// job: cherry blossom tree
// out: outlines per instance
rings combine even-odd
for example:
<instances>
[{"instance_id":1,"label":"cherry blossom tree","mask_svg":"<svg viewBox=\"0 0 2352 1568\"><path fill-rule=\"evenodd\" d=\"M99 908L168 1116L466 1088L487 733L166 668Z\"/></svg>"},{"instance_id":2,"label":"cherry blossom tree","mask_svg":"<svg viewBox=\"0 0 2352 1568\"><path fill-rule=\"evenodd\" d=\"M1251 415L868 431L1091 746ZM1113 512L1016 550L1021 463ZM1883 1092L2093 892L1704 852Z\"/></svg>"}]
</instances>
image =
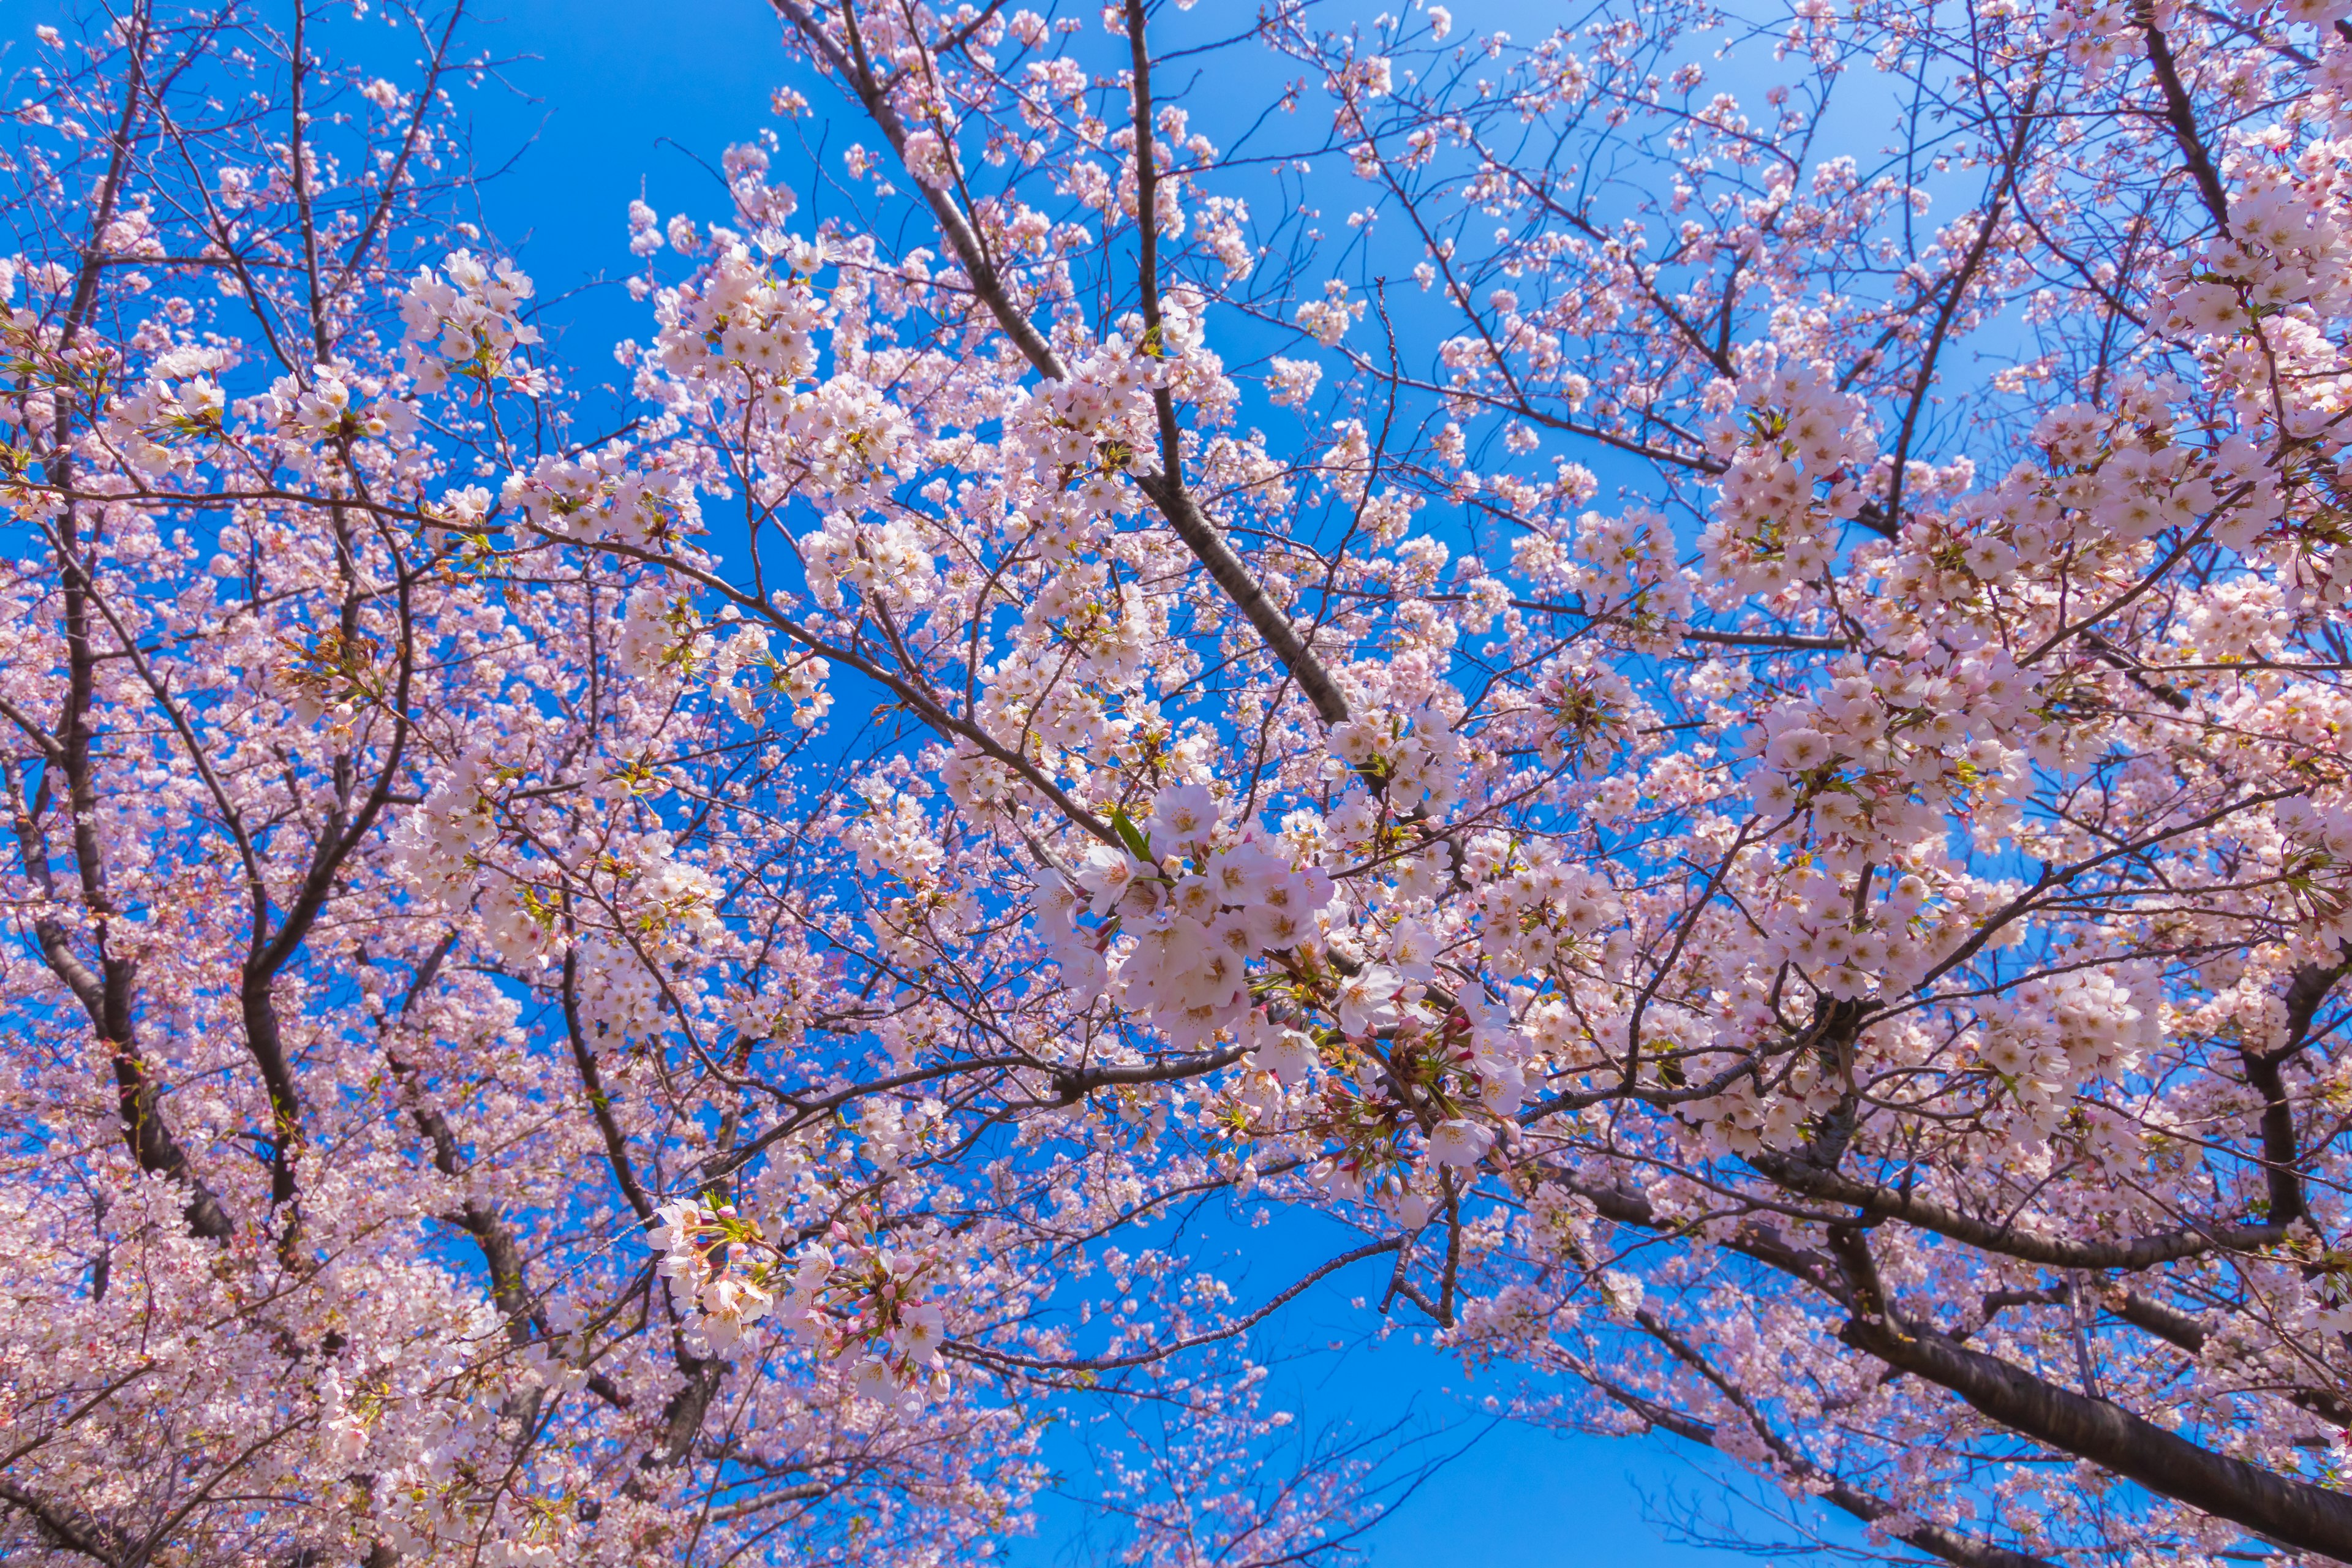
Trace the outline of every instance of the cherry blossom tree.
<instances>
[{"instance_id":1,"label":"cherry blossom tree","mask_svg":"<svg viewBox=\"0 0 2352 1568\"><path fill-rule=\"evenodd\" d=\"M493 64L459 5L118 3L36 38L9 106L0 761L10 802L5 1383L0 1540L37 1563L936 1562L994 1552L1052 1479L1055 1423L1092 1421L1123 1561L1275 1564L1339 1548L1377 1508L1378 1444L1295 1436L1262 1351L1304 1297L1341 1288L1475 1366L1509 1369L1526 1418L1676 1436L1894 1555L1968 1564L2352 1560L2352 1268L2342 1247L2352 1084L2338 1059L2352 908L2341 458L2352 445L2352 37L2331 5L1605 5L1529 40L1449 10L775 0L779 122L727 151L725 211L625 215L642 327L614 424L551 351L531 279L478 227L457 93Z\"/></svg>"}]
</instances>

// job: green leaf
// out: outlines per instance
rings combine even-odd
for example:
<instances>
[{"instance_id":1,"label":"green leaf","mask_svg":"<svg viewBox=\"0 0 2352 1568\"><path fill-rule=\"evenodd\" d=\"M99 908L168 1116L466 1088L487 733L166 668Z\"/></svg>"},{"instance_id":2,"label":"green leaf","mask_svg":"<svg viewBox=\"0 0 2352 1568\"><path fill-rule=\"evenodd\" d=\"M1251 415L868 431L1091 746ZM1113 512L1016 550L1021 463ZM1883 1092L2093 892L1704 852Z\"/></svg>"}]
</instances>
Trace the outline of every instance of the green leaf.
<instances>
[{"instance_id":1,"label":"green leaf","mask_svg":"<svg viewBox=\"0 0 2352 1568\"><path fill-rule=\"evenodd\" d=\"M1110 825L1129 851L1139 859L1150 864L1156 864L1155 858L1150 852L1149 840L1135 825L1123 807L1114 807L1110 815Z\"/></svg>"}]
</instances>

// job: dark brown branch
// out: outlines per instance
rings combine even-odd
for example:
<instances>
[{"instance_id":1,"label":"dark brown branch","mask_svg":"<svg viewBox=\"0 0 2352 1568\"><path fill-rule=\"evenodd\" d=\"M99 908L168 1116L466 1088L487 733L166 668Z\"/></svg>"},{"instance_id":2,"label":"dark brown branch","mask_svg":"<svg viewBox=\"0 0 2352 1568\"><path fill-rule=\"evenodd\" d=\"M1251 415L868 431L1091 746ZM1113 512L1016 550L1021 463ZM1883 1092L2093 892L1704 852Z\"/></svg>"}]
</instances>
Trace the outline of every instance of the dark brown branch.
<instances>
[{"instance_id":1,"label":"dark brown branch","mask_svg":"<svg viewBox=\"0 0 2352 1568\"><path fill-rule=\"evenodd\" d=\"M2146 37L2151 69L2165 100L2164 119L2180 150L2204 205L2224 237L2231 235L2227 197L2217 170L2198 127L2194 109L2168 41L2157 23L2153 0L2135 0L2132 18Z\"/></svg>"},{"instance_id":2,"label":"dark brown branch","mask_svg":"<svg viewBox=\"0 0 2352 1568\"><path fill-rule=\"evenodd\" d=\"M2136 1271L2217 1251L2253 1251L2284 1239L2284 1226L2195 1224L2122 1240L2093 1242L2041 1235L1969 1215L1909 1190L1875 1185L1786 1155L1759 1154L1748 1163L1778 1184L1806 1196L1855 1206L1870 1219L1899 1220L2000 1256L2053 1268Z\"/></svg>"},{"instance_id":3,"label":"dark brown branch","mask_svg":"<svg viewBox=\"0 0 2352 1568\"><path fill-rule=\"evenodd\" d=\"M2271 1540L2343 1561L2352 1561L2352 1496L2306 1484L2208 1449L2107 1401L2072 1392L2000 1358L1967 1348L1939 1333L1867 1315L1853 1318L1840 1332L1843 1342L1895 1368L1951 1391L2000 1425L2209 1514L2233 1521Z\"/></svg>"},{"instance_id":4,"label":"dark brown branch","mask_svg":"<svg viewBox=\"0 0 2352 1568\"><path fill-rule=\"evenodd\" d=\"M611 1098L604 1087L593 1048L588 1042L579 1015L577 994L577 954L567 950L562 975L561 1004L575 1066L604 1142L609 1166L626 1200L644 1223L653 1223L656 1208L635 1171L625 1136L613 1114Z\"/></svg>"},{"instance_id":5,"label":"dark brown branch","mask_svg":"<svg viewBox=\"0 0 2352 1568\"><path fill-rule=\"evenodd\" d=\"M42 1536L55 1544L115 1568L122 1563L121 1548L106 1544L103 1536L112 1533L102 1525L78 1519L75 1515L5 1479L0 1479L0 1503L22 1511L32 1520Z\"/></svg>"},{"instance_id":6,"label":"dark brown branch","mask_svg":"<svg viewBox=\"0 0 2352 1568\"><path fill-rule=\"evenodd\" d=\"M2294 1109L2284 1078L2284 1067L2305 1048L2315 1016L2347 967L2342 963L2329 967L2307 963L2295 971L2284 997L2287 1027L2281 1047L2268 1053L2242 1051L2241 1059L2248 1084L2263 1100L2259 1123L2267 1199L2267 1221L2287 1226L2308 1215L2301 1172L2300 1144Z\"/></svg>"}]
</instances>

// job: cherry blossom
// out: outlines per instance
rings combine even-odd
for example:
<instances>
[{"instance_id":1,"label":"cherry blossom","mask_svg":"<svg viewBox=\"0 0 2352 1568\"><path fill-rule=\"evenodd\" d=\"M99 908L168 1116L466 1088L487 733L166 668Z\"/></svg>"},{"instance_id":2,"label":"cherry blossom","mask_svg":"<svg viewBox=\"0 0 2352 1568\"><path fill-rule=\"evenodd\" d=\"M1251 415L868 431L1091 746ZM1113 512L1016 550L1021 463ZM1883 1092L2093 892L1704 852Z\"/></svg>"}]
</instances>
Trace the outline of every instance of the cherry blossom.
<instances>
[{"instance_id":1,"label":"cherry blossom","mask_svg":"<svg viewBox=\"0 0 2352 1568\"><path fill-rule=\"evenodd\" d=\"M842 131L804 174L772 131L721 153L712 211L612 214L646 342L621 344L625 420L592 420L526 263L481 232L456 93L488 58L453 9L365 16L137 2L35 37L6 130L0 783L9 793L7 1324L0 1539L26 1562L934 1562L995 1552L1084 1431L1125 1561L1287 1563L1337 1547L1378 1510L1379 1455L1293 1431L1264 1359L1318 1285L1500 1381L1495 1408L1531 1421L1672 1435L1777 1507L1841 1510L1880 1549L1969 1564L2352 1558L2342 1034L2352 931L2343 425L2352 387L2352 52L2340 6L1621 7L1517 40L1463 4L1354 21L1281 4L1239 31L1204 7L932 8L775 0L777 112ZM1213 54L1290 88L1269 105L1182 83ZM1312 1258L1252 1241L1277 1215L1330 1242Z\"/></svg>"}]
</instances>

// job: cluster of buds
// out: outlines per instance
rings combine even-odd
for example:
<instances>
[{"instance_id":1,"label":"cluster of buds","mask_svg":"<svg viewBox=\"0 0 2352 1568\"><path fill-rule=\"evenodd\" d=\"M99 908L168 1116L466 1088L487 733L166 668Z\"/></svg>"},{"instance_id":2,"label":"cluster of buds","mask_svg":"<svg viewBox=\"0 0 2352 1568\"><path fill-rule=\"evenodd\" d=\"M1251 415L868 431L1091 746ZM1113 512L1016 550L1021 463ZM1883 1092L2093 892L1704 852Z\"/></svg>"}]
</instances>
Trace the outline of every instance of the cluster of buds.
<instances>
[{"instance_id":1,"label":"cluster of buds","mask_svg":"<svg viewBox=\"0 0 2352 1568\"><path fill-rule=\"evenodd\" d=\"M778 1258L757 1220L740 1214L733 1205L708 1206L698 1200L686 1198L662 1206L647 1239L663 1255L656 1270L688 1293L702 1314L704 1333L715 1343L732 1343L774 1308Z\"/></svg>"}]
</instances>

